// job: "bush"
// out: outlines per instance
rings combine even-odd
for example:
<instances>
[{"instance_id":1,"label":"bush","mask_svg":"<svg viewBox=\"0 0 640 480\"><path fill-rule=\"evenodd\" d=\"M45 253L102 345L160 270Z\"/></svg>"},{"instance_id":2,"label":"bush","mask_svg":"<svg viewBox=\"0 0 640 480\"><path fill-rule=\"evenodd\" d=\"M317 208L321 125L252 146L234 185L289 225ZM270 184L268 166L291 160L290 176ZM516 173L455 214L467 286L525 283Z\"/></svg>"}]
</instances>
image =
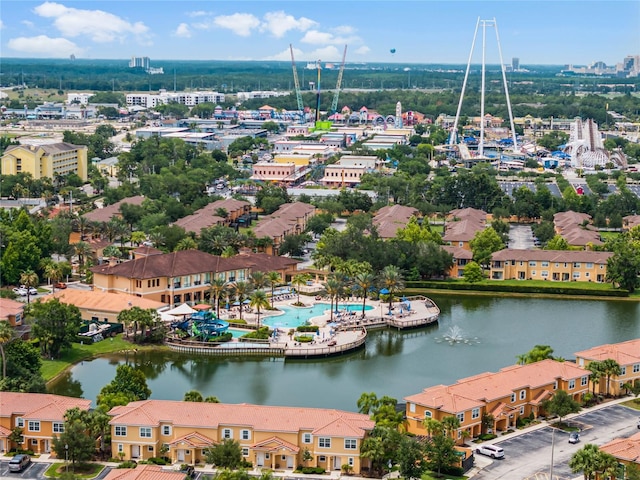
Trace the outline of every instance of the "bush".
<instances>
[{"instance_id":1,"label":"bush","mask_svg":"<svg viewBox=\"0 0 640 480\"><path fill-rule=\"evenodd\" d=\"M296 330L299 332L313 332L315 333L319 331L319 326L311 325L299 325Z\"/></svg>"},{"instance_id":2,"label":"bush","mask_svg":"<svg viewBox=\"0 0 640 480\"><path fill-rule=\"evenodd\" d=\"M297 336L293 339L295 339L295 341L302 343L309 343L313 341L314 337L309 335L300 335L302 336Z\"/></svg>"},{"instance_id":3,"label":"bush","mask_svg":"<svg viewBox=\"0 0 640 480\"><path fill-rule=\"evenodd\" d=\"M323 474L325 473L325 469L321 467L301 467L303 468L297 470L297 472L300 472L304 474Z\"/></svg>"},{"instance_id":4,"label":"bush","mask_svg":"<svg viewBox=\"0 0 640 480\"><path fill-rule=\"evenodd\" d=\"M128 460L130 461L125 461L120 463L117 467L118 469L122 469L126 468L131 469L136 468L137 464L138 463L132 460Z\"/></svg>"},{"instance_id":5,"label":"bush","mask_svg":"<svg viewBox=\"0 0 640 480\"><path fill-rule=\"evenodd\" d=\"M551 282L549 286L527 285L509 285L503 284L499 281L492 282L491 284L473 284L458 282L445 281L441 282L437 281L406 281L406 290L416 289L468 290L473 291L501 292L528 293L586 296L629 297L629 292L625 290L614 290L608 289L603 285L603 289L597 289L573 287L567 287L561 282Z\"/></svg>"},{"instance_id":6,"label":"bush","mask_svg":"<svg viewBox=\"0 0 640 480\"><path fill-rule=\"evenodd\" d=\"M232 333L228 332L224 333L224 334L214 337L209 340L211 342L215 342L222 343L231 341L233 337Z\"/></svg>"},{"instance_id":7,"label":"bush","mask_svg":"<svg viewBox=\"0 0 640 480\"><path fill-rule=\"evenodd\" d=\"M441 469L441 473L445 475L449 475L453 476L462 477L464 473L464 471L462 467L454 466L450 466L448 467L444 467Z\"/></svg>"},{"instance_id":8,"label":"bush","mask_svg":"<svg viewBox=\"0 0 640 480\"><path fill-rule=\"evenodd\" d=\"M270 331L268 326L263 326L258 330L244 335L240 338L257 339L264 340L268 340L270 336Z\"/></svg>"},{"instance_id":9,"label":"bush","mask_svg":"<svg viewBox=\"0 0 640 480\"><path fill-rule=\"evenodd\" d=\"M493 434L482 434L477 438L481 441L486 441L491 440L497 438L497 435Z\"/></svg>"},{"instance_id":10,"label":"bush","mask_svg":"<svg viewBox=\"0 0 640 480\"><path fill-rule=\"evenodd\" d=\"M164 458L156 457L152 457L147 460L148 462L149 463L157 465L167 465L168 463L166 459Z\"/></svg>"}]
</instances>

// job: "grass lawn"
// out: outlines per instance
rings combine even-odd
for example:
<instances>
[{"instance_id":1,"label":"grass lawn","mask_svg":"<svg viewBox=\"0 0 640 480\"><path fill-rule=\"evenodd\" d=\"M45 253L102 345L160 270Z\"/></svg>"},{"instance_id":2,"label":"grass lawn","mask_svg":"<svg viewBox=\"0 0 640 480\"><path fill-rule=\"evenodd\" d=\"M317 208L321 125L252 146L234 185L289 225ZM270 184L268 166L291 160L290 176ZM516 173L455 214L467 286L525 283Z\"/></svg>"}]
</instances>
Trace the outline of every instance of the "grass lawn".
<instances>
[{"instance_id":1,"label":"grass lawn","mask_svg":"<svg viewBox=\"0 0 640 480\"><path fill-rule=\"evenodd\" d=\"M126 351L139 350L148 350L162 348L158 346L142 346L134 344L124 340L120 335L95 343L81 345L77 343L73 343L71 349L64 351L60 358L55 360L43 360L41 371L43 377L47 382L70 366L80 361L104 354Z\"/></svg>"},{"instance_id":2,"label":"grass lawn","mask_svg":"<svg viewBox=\"0 0 640 480\"><path fill-rule=\"evenodd\" d=\"M614 239L620 236L620 232L599 232L600 235L603 241L605 241L605 242L610 239Z\"/></svg>"},{"instance_id":3,"label":"grass lawn","mask_svg":"<svg viewBox=\"0 0 640 480\"><path fill-rule=\"evenodd\" d=\"M452 480L461 480L468 479L468 477L466 476L454 476L446 474L443 474L439 477L436 476L436 473L432 472L427 472L421 476L421 480L439 480L443 479Z\"/></svg>"},{"instance_id":4,"label":"grass lawn","mask_svg":"<svg viewBox=\"0 0 640 480\"><path fill-rule=\"evenodd\" d=\"M640 397L639 397L623 402L622 405L626 406L633 409L638 410L640 411Z\"/></svg>"},{"instance_id":5,"label":"grass lawn","mask_svg":"<svg viewBox=\"0 0 640 480\"><path fill-rule=\"evenodd\" d=\"M73 472L76 477L90 479L94 478L104 469L104 465L89 463L77 464L74 469L71 464L59 463L54 463L45 471L44 476L56 478L61 476L66 472L68 466L69 472Z\"/></svg>"}]
</instances>

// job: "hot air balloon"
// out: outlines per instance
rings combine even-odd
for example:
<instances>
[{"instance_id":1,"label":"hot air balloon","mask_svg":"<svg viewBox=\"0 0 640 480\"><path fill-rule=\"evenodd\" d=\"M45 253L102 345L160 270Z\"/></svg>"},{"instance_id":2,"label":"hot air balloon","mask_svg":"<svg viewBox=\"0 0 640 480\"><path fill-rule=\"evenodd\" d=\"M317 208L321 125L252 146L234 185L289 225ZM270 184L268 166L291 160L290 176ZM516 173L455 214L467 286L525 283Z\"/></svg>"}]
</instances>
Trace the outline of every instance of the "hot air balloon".
<instances>
[{"instance_id":1,"label":"hot air balloon","mask_svg":"<svg viewBox=\"0 0 640 480\"><path fill-rule=\"evenodd\" d=\"M395 54L396 53L396 49L395 48L391 48L390 51L391 54Z\"/></svg>"}]
</instances>

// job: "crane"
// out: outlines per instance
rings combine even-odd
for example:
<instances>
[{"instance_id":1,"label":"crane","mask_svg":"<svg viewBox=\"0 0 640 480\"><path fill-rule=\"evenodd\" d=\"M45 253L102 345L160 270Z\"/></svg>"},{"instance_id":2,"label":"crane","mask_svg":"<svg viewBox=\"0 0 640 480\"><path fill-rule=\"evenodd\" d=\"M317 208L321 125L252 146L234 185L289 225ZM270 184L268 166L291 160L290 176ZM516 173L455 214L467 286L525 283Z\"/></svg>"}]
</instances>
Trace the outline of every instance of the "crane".
<instances>
[{"instance_id":1,"label":"crane","mask_svg":"<svg viewBox=\"0 0 640 480\"><path fill-rule=\"evenodd\" d=\"M321 87L320 83L321 77L321 61L320 59L316 62L317 74L316 105L315 120L316 124L320 119L320 105Z\"/></svg>"},{"instance_id":2,"label":"crane","mask_svg":"<svg viewBox=\"0 0 640 480\"><path fill-rule=\"evenodd\" d=\"M330 111L331 115L337 112L339 96L343 75L345 64L347 49L347 45L345 45L343 54L342 61L339 72L335 91Z\"/></svg>"},{"instance_id":3,"label":"crane","mask_svg":"<svg viewBox=\"0 0 640 480\"><path fill-rule=\"evenodd\" d=\"M298 110L300 111L301 119L301 123L304 123L304 107L300 87L294 55L292 44L290 44L290 47L292 66L294 80L294 84L296 96Z\"/></svg>"}]
</instances>

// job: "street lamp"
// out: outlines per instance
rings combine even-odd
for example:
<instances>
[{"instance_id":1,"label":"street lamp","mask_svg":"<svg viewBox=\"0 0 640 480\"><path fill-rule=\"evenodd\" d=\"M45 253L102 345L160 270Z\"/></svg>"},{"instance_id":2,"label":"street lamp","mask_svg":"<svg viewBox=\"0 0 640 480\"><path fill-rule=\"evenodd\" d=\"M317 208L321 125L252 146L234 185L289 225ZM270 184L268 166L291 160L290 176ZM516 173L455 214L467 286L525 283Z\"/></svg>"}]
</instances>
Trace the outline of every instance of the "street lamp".
<instances>
[{"instance_id":1,"label":"street lamp","mask_svg":"<svg viewBox=\"0 0 640 480\"><path fill-rule=\"evenodd\" d=\"M65 444L65 471L68 472L68 448L69 448L68 444Z\"/></svg>"}]
</instances>

